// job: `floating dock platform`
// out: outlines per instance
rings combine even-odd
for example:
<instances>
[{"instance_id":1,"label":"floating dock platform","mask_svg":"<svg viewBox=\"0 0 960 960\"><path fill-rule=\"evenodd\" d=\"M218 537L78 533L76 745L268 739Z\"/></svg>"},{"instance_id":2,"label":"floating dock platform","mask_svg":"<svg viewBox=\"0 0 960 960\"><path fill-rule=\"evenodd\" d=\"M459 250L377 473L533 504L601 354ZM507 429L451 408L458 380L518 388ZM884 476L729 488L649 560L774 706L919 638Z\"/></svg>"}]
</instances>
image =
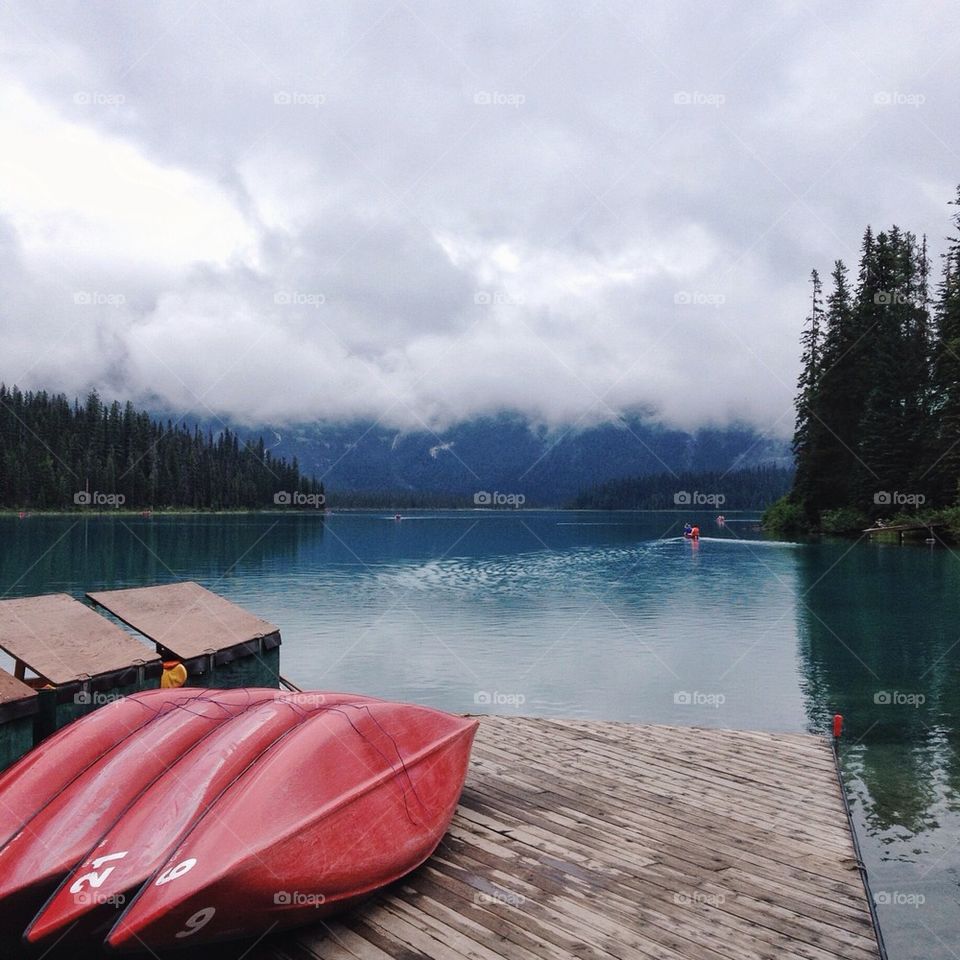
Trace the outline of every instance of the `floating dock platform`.
<instances>
[{"instance_id":1,"label":"floating dock platform","mask_svg":"<svg viewBox=\"0 0 960 960\"><path fill-rule=\"evenodd\" d=\"M248 945L245 960L748 960L875 960L882 955L830 744L815 736L488 716L482 720L462 801L448 836L428 863L387 892L342 918Z\"/></svg>"},{"instance_id":2,"label":"floating dock platform","mask_svg":"<svg viewBox=\"0 0 960 960\"><path fill-rule=\"evenodd\" d=\"M281 637L278 627L250 613L238 605L192 581L164 585L87 593L87 598L94 604L110 613L185 665L191 686L222 687L256 686L279 687Z\"/></svg>"}]
</instances>

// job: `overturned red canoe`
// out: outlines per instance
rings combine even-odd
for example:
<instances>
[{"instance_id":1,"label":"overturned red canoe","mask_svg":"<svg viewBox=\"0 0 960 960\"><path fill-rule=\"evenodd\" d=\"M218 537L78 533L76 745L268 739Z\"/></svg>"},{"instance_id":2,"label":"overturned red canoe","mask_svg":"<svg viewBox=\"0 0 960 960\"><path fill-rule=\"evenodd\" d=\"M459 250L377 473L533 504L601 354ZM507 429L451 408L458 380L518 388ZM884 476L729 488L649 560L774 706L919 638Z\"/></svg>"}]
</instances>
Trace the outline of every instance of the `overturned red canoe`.
<instances>
[{"instance_id":1,"label":"overturned red canoe","mask_svg":"<svg viewBox=\"0 0 960 960\"><path fill-rule=\"evenodd\" d=\"M250 698L250 707L229 717L162 771L150 787L135 798L66 879L30 926L24 939L35 945L89 940L100 927L104 934L123 907L169 856L177 842L203 813L261 754L321 707L362 699L354 696L328 695L320 700L298 699L270 690L266 697Z\"/></svg>"},{"instance_id":2,"label":"overturned red canoe","mask_svg":"<svg viewBox=\"0 0 960 960\"><path fill-rule=\"evenodd\" d=\"M58 733L56 748L48 754L45 742L13 768L9 784L18 798L29 780L34 785L33 813L0 848L0 932L6 936L23 934L23 919L34 914L77 862L135 800L184 753L227 720L278 694L275 690L218 690L216 698L207 691L191 690L172 697L143 693L108 706ZM89 727L101 734L103 721L111 716L136 717L136 713L119 706L131 701L147 709L147 718L123 737L101 736L101 755L87 763L64 785L60 765L66 766L71 743L75 740L88 752L93 749ZM0 792L0 808L7 806L6 792Z\"/></svg>"},{"instance_id":3,"label":"overturned red canoe","mask_svg":"<svg viewBox=\"0 0 960 960\"><path fill-rule=\"evenodd\" d=\"M332 708L308 720L267 753L214 804L118 920L106 941L115 950L136 950L145 942L155 949L237 937L307 923L350 905L419 866L433 852L448 827L461 793L477 723L416 706L371 701Z\"/></svg>"},{"instance_id":4,"label":"overturned red canoe","mask_svg":"<svg viewBox=\"0 0 960 960\"><path fill-rule=\"evenodd\" d=\"M181 688L173 690L155 690L118 700L86 716L83 720L61 730L44 741L41 747L30 752L0 775L0 844L4 843L17 833L32 816L88 767L97 761L110 749L177 703L198 698L204 691L193 688Z\"/></svg>"},{"instance_id":5,"label":"overturned red canoe","mask_svg":"<svg viewBox=\"0 0 960 960\"><path fill-rule=\"evenodd\" d=\"M477 723L427 708L341 694L280 694L275 691L204 691L193 721L154 722L132 732L119 750L112 744L103 761L62 789L54 807L62 822L81 821L68 829L55 869L66 878L28 928L27 942L44 946L71 930L88 935L106 920L115 921L106 941L115 950L159 949L247 936L310 922L353 903L418 866L433 852L449 825L462 788ZM0 867L14 879L0 879L0 890L15 898L40 888L28 882L31 871L48 884L54 872L22 830L0 852ZM161 752L167 760L152 778L137 772L135 742L142 740L142 761ZM106 771L120 777L128 764L130 781L114 799L100 796ZM44 846L56 838L49 816L37 815L38 839ZM63 857L85 846L64 871ZM236 697L248 696L247 706L238 711ZM212 720L218 704L225 715L219 723Z\"/></svg>"}]
</instances>

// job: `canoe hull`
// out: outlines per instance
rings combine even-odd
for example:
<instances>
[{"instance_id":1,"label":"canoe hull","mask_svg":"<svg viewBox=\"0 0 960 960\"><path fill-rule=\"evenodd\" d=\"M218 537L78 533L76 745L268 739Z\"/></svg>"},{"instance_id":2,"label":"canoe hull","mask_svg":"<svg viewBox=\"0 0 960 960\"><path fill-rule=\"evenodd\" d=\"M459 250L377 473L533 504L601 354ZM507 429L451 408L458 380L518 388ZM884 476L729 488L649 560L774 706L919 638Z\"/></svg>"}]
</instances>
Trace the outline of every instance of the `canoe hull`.
<instances>
[{"instance_id":1,"label":"canoe hull","mask_svg":"<svg viewBox=\"0 0 960 960\"><path fill-rule=\"evenodd\" d=\"M76 723L60 730L0 774L0 797L4 798L0 810L0 845L4 844L21 829L25 822L35 815L39 807L54 797L109 750L133 734L158 714L178 703L197 698L201 691L181 688L177 690L155 690L124 698L95 711Z\"/></svg>"},{"instance_id":2,"label":"canoe hull","mask_svg":"<svg viewBox=\"0 0 960 960\"><path fill-rule=\"evenodd\" d=\"M464 783L477 722L424 707L347 694L324 693L284 694L274 690L180 690L142 693L83 718L56 735L0 778L0 810L10 798L8 818L0 821L0 945L22 940L38 953L58 942L88 946L99 941L119 952L159 951L247 937L310 923L353 906L422 864L436 850L450 824Z\"/></svg>"},{"instance_id":3,"label":"canoe hull","mask_svg":"<svg viewBox=\"0 0 960 960\"><path fill-rule=\"evenodd\" d=\"M171 751L186 749L211 724L217 723L230 704L214 704L202 691L146 692L109 705L59 732L12 767L0 784L0 806L7 814L4 842L0 843L0 939L19 938L23 931L23 920L36 912L78 860L133 797L147 787L156 775L150 765L153 760L159 770L170 761ZM31 815L23 817L28 795ZM231 703L240 700L232 691Z\"/></svg>"},{"instance_id":4,"label":"canoe hull","mask_svg":"<svg viewBox=\"0 0 960 960\"><path fill-rule=\"evenodd\" d=\"M300 703L274 691L250 697L249 707L230 716L198 741L139 794L66 879L27 930L25 938L29 944L82 941L123 908L166 860L181 836L252 763L320 708L320 704ZM348 695L324 700L323 707L362 699Z\"/></svg>"},{"instance_id":5,"label":"canoe hull","mask_svg":"<svg viewBox=\"0 0 960 960\"><path fill-rule=\"evenodd\" d=\"M288 738L283 750L261 760L251 775L233 786L217 804L212 822L202 820L122 916L106 940L113 950L135 950L143 941L158 949L223 940L309 923L349 907L421 865L435 850L451 822L462 789L477 723L418 707L372 701L343 712L327 713L304 724ZM250 844L230 843L229 837L244 826L252 832Z\"/></svg>"}]
</instances>

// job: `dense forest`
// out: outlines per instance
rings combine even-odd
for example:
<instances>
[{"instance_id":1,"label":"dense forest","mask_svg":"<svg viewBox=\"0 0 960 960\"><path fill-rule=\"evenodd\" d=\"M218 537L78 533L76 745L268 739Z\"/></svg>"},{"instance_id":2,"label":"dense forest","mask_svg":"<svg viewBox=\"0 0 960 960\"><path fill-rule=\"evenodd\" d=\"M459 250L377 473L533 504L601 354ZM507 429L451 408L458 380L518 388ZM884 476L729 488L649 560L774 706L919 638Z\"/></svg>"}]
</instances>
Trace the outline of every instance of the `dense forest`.
<instances>
[{"instance_id":1,"label":"dense forest","mask_svg":"<svg viewBox=\"0 0 960 960\"><path fill-rule=\"evenodd\" d=\"M855 529L867 520L955 507L960 476L960 236L949 237L937 288L931 289L931 267L925 239L894 226L875 235L868 226L863 238L857 277L851 281L845 263L836 260L827 293L816 270L812 272L810 309L801 337L802 365L796 402L795 479L791 493L768 513L766 525L783 529ZM960 209L950 219L960 234ZM960 187L953 205L960 207Z\"/></svg>"},{"instance_id":2,"label":"dense forest","mask_svg":"<svg viewBox=\"0 0 960 960\"><path fill-rule=\"evenodd\" d=\"M776 466L762 466L755 468L721 472L665 473L626 478L604 483L582 493L574 500L572 506L579 509L692 509L745 510L766 508L790 489L794 471Z\"/></svg>"},{"instance_id":3,"label":"dense forest","mask_svg":"<svg viewBox=\"0 0 960 960\"><path fill-rule=\"evenodd\" d=\"M323 485L301 475L297 462L274 458L260 442L243 442L230 430L204 433L183 424L159 423L129 403L103 403L96 393L91 393L84 403L70 402L65 395L22 391L0 385L0 507L55 510L96 507L213 509L271 508L278 504L297 506L297 495L305 506L322 503Z\"/></svg>"}]
</instances>

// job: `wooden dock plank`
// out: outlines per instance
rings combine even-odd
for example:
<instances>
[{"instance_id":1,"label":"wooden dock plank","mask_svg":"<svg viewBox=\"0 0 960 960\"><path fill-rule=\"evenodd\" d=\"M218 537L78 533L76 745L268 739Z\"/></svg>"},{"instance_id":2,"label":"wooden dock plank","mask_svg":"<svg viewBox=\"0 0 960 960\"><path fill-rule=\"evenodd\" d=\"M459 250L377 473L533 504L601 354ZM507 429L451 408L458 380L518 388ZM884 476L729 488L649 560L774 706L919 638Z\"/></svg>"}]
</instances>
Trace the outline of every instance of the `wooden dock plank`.
<instances>
[{"instance_id":1,"label":"wooden dock plank","mask_svg":"<svg viewBox=\"0 0 960 960\"><path fill-rule=\"evenodd\" d=\"M151 640L186 660L212 653L255 639L278 633L278 627L250 613L241 607L191 581L163 585L87 593L90 600Z\"/></svg>"},{"instance_id":2,"label":"wooden dock plank","mask_svg":"<svg viewBox=\"0 0 960 960\"><path fill-rule=\"evenodd\" d=\"M0 668L0 706L26 701L37 700L37 691Z\"/></svg>"},{"instance_id":3,"label":"wooden dock plank","mask_svg":"<svg viewBox=\"0 0 960 960\"><path fill-rule=\"evenodd\" d=\"M464 793L448 837L424 867L347 916L308 929L271 937L256 951L258 960L761 960L876 960L880 955L828 743L811 736L483 716Z\"/></svg>"},{"instance_id":4,"label":"wooden dock plank","mask_svg":"<svg viewBox=\"0 0 960 960\"><path fill-rule=\"evenodd\" d=\"M0 600L0 648L51 684L62 685L147 664L159 664L159 659L154 651L84 604L65 594L52 594L41 596Z\"/></svg>"}]
</instances>

